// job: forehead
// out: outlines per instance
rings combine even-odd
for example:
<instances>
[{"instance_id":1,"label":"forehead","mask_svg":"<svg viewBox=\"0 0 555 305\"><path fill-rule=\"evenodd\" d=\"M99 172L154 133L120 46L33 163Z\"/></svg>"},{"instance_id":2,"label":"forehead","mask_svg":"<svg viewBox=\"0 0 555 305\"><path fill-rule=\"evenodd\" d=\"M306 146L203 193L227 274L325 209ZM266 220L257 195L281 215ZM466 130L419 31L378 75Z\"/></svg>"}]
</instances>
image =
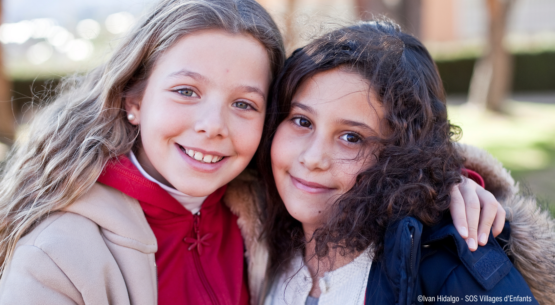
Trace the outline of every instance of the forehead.
<instances>
[{"instance_id":1,"label":"forehead","mask_svg":"<svg viewBox=\"0 0 555 305\"><path fill-rule=\"evenodd\" d=\"M234 79L244 80L254 82L269 81L270 75L270 63L268 54L263 44L250 35L242 33L232 33L219 29L208 29L194 32L186 35L173 44L158 60L154 68L154 73L165 76L184 68L200 73L205 76L213 77L234 75Z\"/></svg>"},{"instance_id":2,"label":"forehead","mask_svg":"<svg viewBox=\"0 0 555 305\"><path fill-rule=\"evenodd\" d=\"M352 120L359 121L368 125L373 128L380 125L380 120L383 116L383 107L373 93L367 80L357 73L349 72L337 68L331 70L319 73L313 76L302 83L293 98L293 103L299 103L311 107L315 112L316 116L330 120Z\"/></svg>"}]
</instances>

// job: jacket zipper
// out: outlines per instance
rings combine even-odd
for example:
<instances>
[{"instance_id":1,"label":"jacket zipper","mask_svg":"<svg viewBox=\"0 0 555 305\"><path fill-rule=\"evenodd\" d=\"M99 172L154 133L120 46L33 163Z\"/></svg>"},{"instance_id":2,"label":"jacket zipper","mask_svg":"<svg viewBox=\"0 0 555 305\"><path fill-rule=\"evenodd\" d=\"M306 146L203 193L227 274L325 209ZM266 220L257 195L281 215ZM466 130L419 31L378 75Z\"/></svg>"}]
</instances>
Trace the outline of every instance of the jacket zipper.
<instances>
[{"instance_id":1,"label":"jacket zipper","mask_svg":"<svg viewBox=\"0 0 555 305\"><path fill-rule=\"evenodd\" d=\"M154 262L155 272L156 288L156 293L155 297L156 303L155 301L156 305L158 301L158 275L157 270L158 270L156 261Z\"/></svg>"},{"instance_id":2,"label":"jacket zipper","mask_svg":"<svg viewBox=\"0 0 555 305\"><path fill-rule=\"evenodd\" d=\"M407 300L410 305L412 302L412 296L408 294L410 293L408 292L413 290L411 288L410 286L414 279L413 261L414 243L414 237L412 231L410 235L411 239L411 245L410 256L410 260L409 265L410 263L409 271L410 269L410 282L407 282L407 288L409 291L407 291Z\"/></svg>"},{"instance_id":3,"label":"jacket zipper","mask_svg":"<svg viewBox=\"0 0 555 305\"><path fill-rule=\"evenodd\" d=\"M411 238L411 244L410 261L410 269L412 275L413 269L413 264L412 264L414 248L414 238L412 232L410 236Z\"/></svg>"},{"instance_id":4,"label":"jacket zipper","mask_svg":"<svg viewBox=\"0 0 555 305\"><path fill-rule=\"evenodd\" d=\"M212 304L219 304L216 295L209 282L203 269L200 261L200 257L198 247L202 245L197 245L197 249L193 249L193 258L198 275L201 281L211 300ZM193 227L195 235L196 240L200 242L201 239L199 227L200 225L200 212L197 212L194 216L194 220Z\"/></svg>"}]
</instances>

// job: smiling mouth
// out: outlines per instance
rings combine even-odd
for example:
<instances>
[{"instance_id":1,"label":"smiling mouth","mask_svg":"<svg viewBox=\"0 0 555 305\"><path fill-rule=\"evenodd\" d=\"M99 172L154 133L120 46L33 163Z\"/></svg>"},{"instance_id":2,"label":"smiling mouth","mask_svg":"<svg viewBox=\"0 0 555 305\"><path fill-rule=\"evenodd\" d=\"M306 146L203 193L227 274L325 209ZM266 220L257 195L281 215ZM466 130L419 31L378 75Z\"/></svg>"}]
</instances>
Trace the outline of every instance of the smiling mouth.
<instances>
[{"instance_id":1,"label":"smiling mouth","mask_svg":"<svg viewBox=\"0 0 555 305\"><path fill-rule=\"evenodd\" d=\"M311 182L298 178L294 176L290 175L294 185L298 188L302 190L307 191L310 193L319 193L332 191L334 189L323 185L316 183Z\"/></svg>"},{"instance_id":2,"label":"smiling mouth","mask_svg":"<svg viewBox=\"0 0 555 305\"><path fill-rule=\"evenodd\" d=\"M182 151L190 157L195 160L202 163L212 164L220 162L226 157L224 156L218 156L207 154L182 147L181 145L177 144L181 150Z\"/></svg>"}]
</instances>

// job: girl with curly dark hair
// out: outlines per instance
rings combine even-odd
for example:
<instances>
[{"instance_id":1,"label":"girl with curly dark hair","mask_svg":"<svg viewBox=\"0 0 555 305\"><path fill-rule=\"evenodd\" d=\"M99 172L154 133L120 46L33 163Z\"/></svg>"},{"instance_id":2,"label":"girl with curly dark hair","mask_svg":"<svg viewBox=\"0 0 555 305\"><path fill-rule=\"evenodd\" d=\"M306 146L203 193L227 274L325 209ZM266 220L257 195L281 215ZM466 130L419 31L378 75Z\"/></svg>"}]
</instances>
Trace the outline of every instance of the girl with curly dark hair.
<instances>
[{"instance_id":1,"label":"girl with curly dark hair","mask_svg":"<svg viewBox=\"0 0 555 305\"><path fill-rule=\"evenodd\" d=\"M464 161L453 142L460 130L448 121L442 82L433 61L425 48L416 38L401 31L398 26L388 21L375 21L339 29L325 35L293 53L272 88L273 109L269 109L267 137L263 141L259 161L266 188L266 205L264 210L265 237L269 251L265 304L409 304L427 302L487 302L508 295L519 295L532 303L536 302L524 279L511 263L494 237L490 235L486 245L472 253L456 231L449 214L450 189L460 181Z\"/></svg>"}]
</instances>

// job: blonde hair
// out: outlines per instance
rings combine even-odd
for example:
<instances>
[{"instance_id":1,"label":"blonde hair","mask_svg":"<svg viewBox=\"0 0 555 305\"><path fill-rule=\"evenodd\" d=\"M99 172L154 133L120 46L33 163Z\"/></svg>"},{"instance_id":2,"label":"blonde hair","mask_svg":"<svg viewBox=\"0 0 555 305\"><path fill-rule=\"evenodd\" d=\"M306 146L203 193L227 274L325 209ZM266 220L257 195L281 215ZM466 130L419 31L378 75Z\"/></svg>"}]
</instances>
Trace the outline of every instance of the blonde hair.
<instances>
[{"instance_id":1,"label":"blonde hair","mask_svg":"<svg viewBox=\"0 0 555 305\"><path fill-rule=\"evenodd\" d=\"M29 128L27 140L16 143L6 162L0 181L0 273L9 261L19 239L50 213L65 208L89 190L98 178L109 159L129 152L137 139L138 129L126 120L122 101L126 94L142 93L150 72L161 54L183 36L202 29L223 29L232 33L248 33L263 44L270 58L272 75L276 75L283 64L285 55L282 39L277 27L267 12L253 0L164 0L157 3L123 40L108 62L81 78L73 77L64 81L55 99L38 113Z\"/></svg>"}]
</instances>

